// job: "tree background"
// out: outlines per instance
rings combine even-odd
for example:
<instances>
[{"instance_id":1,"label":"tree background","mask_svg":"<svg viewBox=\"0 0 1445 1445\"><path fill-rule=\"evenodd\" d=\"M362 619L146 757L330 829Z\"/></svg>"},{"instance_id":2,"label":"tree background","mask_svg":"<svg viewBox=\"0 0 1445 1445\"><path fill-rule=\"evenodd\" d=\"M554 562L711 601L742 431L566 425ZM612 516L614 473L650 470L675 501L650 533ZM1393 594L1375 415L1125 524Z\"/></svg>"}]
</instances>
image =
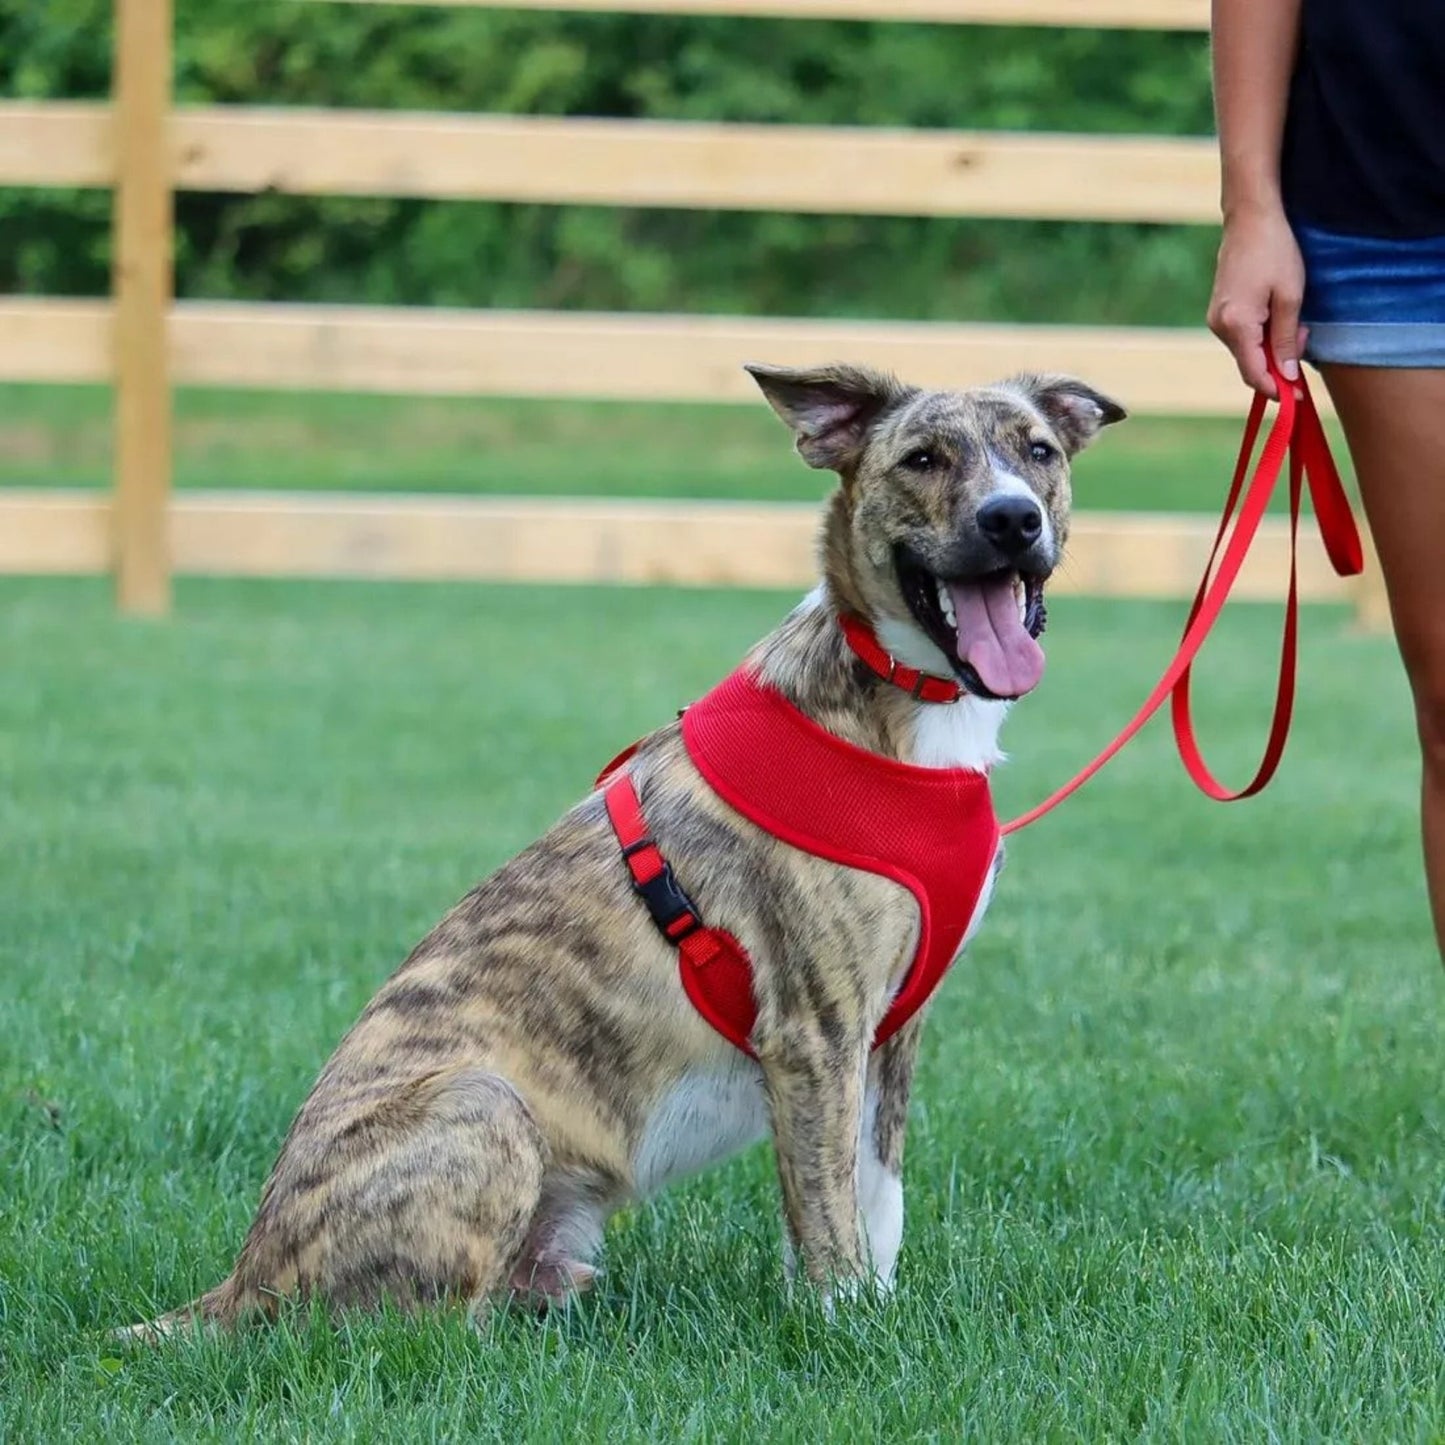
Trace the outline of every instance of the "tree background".
<instances>
[{"instance_id":1,"label":"tree background","mask_svg":"<svg viewBox=\"0 0 1445 1445\"><path fill-rule=\"evenodd\" d=\"M1207 39L1199 34L463 10L262 0L177 0L177 92L181 102L384 107L582 116L1191 134L1210 130ZM177 196L177 292L190 297L479 306L713 311L795 315L1113 323L1193 324L1202 312L1215 241L1210 228L1101 223L804 216L399 200L191 194ZM0 190L0 291L90 295L109 289L108 193ZM110 0L0 0L0 94L13 98L103 98L110 88Z\"/></svg>"}]
</instances>

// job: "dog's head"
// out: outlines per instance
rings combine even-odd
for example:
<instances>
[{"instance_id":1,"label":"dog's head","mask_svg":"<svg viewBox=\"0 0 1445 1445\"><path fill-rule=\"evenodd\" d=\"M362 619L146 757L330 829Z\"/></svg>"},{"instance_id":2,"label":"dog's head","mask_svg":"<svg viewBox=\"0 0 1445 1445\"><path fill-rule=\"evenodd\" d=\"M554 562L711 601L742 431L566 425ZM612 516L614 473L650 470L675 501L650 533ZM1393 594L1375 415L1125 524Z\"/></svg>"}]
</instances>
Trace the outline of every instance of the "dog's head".
<instances>
[{"instance_id":1,"label":"dog's head","mask_svg":"<svg viewBox=\"0 0 1445 1445\"><path fill-rule=\"evenodd\" d=\"M848 365L799 369L748 366L772 406L794 432L799 452L811 466L836 471L843 480L825 531L824 572L834 603L869 618L890 651L908 664L936 672L950 667L968 692L987 698L1015 697L1033 689L1042 673L1043 590L1066 540L1071 497L1070 458L1125 411L1116 403L1071 377L1028 375L965 392L911 388L884 374Z\"/></svg>"}]
</instances>

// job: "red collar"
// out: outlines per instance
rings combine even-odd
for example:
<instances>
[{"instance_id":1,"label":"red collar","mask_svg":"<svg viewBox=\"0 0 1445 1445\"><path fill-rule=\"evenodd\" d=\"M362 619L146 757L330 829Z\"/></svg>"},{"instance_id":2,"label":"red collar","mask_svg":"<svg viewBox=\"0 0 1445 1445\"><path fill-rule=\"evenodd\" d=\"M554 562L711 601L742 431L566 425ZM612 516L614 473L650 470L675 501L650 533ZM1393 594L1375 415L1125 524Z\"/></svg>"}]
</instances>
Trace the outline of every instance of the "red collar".
<instances>
[{"instance_id":1,"label":"red collar","mask_svg":"<svg viewBox=\"0 0 1445 1445\"><path fill-rule=\"evenodd\" d=\"M881 679L907 692L918 701L929 703L953 703L965 694L965 689L954 680L927 673L900 663L882 646L871 626L855 614L839 614L839 624L848 645L858 658Z\"/></svg>"}]
</instances>

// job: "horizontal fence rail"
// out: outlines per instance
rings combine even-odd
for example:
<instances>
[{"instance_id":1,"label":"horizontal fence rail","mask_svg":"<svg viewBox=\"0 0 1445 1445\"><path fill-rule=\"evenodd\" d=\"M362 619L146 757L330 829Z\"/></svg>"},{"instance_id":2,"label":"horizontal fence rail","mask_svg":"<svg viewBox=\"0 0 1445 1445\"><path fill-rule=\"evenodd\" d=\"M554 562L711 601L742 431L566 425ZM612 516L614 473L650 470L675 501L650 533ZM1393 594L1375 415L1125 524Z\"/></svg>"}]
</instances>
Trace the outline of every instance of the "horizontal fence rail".
<instances>
[{"instance_id":1,"label":"horizontal fence rail","mask_svg":"<svg viewBox=\"0 0 1445 1445\"><path fill-rule=\"evenodd\" d=\"M1214 142L1201 138L1000 133L237 107L175 109L168 139L169 181L179 190L312 195L343 195L833 213L1209 223L1218 219L1219 172ZM110 186L116 177L112 113L105 105L0 103L0 184Z\"/></svg>"},{"instance_id":2,"label":"horizontal fence rail","mask_svg":"<svg viewBox=\"0 0 1445 1445\"><path fill-rule=\"evenodd\" d=\"M742 18L838 19L848 20L1073 27L1205 30L1209 27L1209 0L372 0L381 3L453 7L625 12L649 14L723 16Z\"/></svg>"},{"instance_id":3,"label":"horizontal fence rail","mask_svg":"<svg viewBox=\"0 0 1445 1445\"><path fill-rule=\"evenodd\" d=\"M958 387L988 383L1020 370L1073 372L1126 401L1134 413L1238 416L1243 400L1238 376L1225 352L1205 333L1177 328L1110 328L786 319L664 314L432 309L307 304L178 302L170 312L169 333L174 380L192 385L424 394L757 403L756 387L741 369L746 361L802 365L861 358L925 385ZM104 381L113 368L111 309L104 301L0 298L0 380Z\"/></svg>"},{"instance_id":4,"label":"horizontal fence rail","mask_svg":"<svg viewBox=\"0 0 1445 1445\"><path fill-rule=\"evenodd\" d=\"M817 579L815 544L821 508L811 504L451 497L183 491L175 495L167 518L168 540L175 568L183 575L209 576L667 584L807 588ZM1137 514L1080 514L1073 519L1066 563L1049 585L1052 595L1175 600L1192 591L1207 561L1215 528L1205 517ZM0 572L100 573L110 568L111 501L102 493L0 490ZM1264 521L1233 595L1244 600L1278 600L1288 568L1288 523L1272 516ZM1307 544L1300 558L1300 597L1308 602L1340 602L1353 595L1351 584L1335 575L1321 549Z\"/></svg>"},{"instance_id":5,"label":"horizontal fence rail","mask_svg":"<svg viewBox=\"0 0 1445 1445\"><path fill-rule=\"evenodd\" d=\"M0 101L0 185L22 187L112 187L118 178L118 167L114 131L114 108L103 103Z\"/></svg>"}]
</instances>

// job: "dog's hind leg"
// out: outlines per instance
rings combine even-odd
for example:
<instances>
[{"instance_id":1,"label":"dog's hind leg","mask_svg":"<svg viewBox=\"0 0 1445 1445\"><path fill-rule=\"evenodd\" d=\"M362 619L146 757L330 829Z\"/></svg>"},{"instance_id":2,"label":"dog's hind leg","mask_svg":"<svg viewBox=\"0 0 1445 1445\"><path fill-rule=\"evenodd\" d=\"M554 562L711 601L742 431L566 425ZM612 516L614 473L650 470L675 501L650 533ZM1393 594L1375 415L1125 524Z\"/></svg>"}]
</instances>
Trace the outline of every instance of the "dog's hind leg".
<instances>
[{"instance_id":1,"label":"dog's hind leg","mask_svg":"<svg viewBox=\"0 0 1445 1445\"><path fill-rule=\"evenodd\" d=\"M331 1307L375 1307L386 1299L405 1309L452 1299L476 1307L504 1291L541 1196L548 1155L546 1143L525 1102L503 1078L478 1067L452 1067L407 1082L333 1129L298 1121L267 1186L257 1216L231 1277L196 1303L192 1317L229 1324L249 1315L274 1313L278 1301L288 1296L317 1297Z\"/></svg>"},{"instance_id":2,"label":"dog's hind leg","mask_svg":"<svg viewBox=\"0 0 1445 1445\"><path fill-rule=\"evenodd\" d=\"M512 1268L509 1284L514 1299L545 1309L567 1302L571 1297L590 1288L596 1277L595 1257L601 1245L603 1227L608 1208L600 1196L580 1181L557 1180L548 1186L534 1214L528 1236Z\"/></svg>"}]
</instances>

